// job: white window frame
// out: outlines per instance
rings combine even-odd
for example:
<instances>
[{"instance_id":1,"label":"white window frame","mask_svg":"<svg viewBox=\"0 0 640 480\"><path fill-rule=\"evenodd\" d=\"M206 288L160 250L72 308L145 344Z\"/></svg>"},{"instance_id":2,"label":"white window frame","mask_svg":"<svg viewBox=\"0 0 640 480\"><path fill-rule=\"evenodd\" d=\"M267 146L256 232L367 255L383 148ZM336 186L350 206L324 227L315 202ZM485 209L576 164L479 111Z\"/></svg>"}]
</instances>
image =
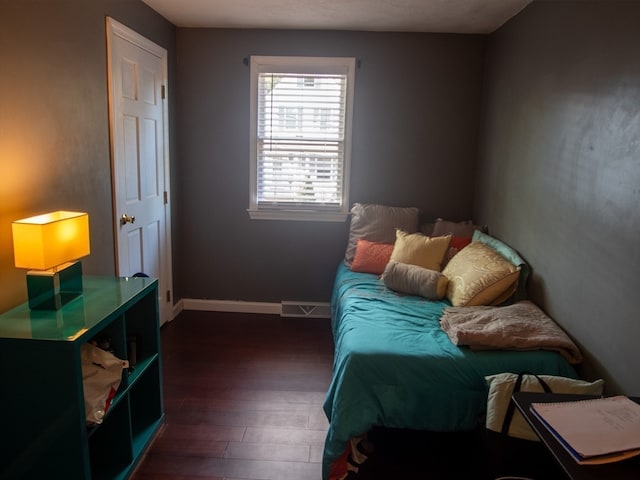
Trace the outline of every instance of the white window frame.
<instances>
[{"instance_id":1,"label":"white window frame","mask_svg":"<svg viewBox=\"0 0 640 480\"><path fill-rule=\"evenodd\" d=\"M349 214L349 189L353 100L356 59L349 57L298 57L276 56L251 56L250 61L250 197L248 212L251 219L274 220L333 221L345 221ZM347 75L344 137L343 144L342 187L340 205L332 207L319 205L315 209L314 204L286 205L258 203L258 157L258 74L265 73L338 73Z\"/></svg>"}]
</instances>

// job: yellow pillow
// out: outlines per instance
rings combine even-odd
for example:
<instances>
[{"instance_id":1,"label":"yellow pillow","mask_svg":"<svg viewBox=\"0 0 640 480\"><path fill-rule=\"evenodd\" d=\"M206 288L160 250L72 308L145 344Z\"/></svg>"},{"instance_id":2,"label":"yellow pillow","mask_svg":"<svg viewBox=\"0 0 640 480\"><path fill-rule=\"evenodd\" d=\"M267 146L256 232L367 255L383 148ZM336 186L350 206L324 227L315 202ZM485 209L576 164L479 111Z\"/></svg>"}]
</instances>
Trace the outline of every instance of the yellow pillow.
<instances>
[{"instance_id":1,"label":"yellow pillow","mask_svg":"<svg viewBox=\"0 0 640 480\"><path fill-rule=\"evenodd\" d=\"M447 291L447 297L454 306L473 306L498 304L508 299L515 290L517 285L520 268L512 264L491 247L479 242L472 242L452 258L442 272L449 280Z\"/></svg>"},{"instance_id":2,"label":"yellow pillow","mask_svg":"<svg viewBox=\"0 0 640 480\"><path fill-rule=\"evenodd\" d=\"M444 258L448 250L451 237L450 235L438 237L430 237L420 234L411 234L399 229L396 232L396 239L390 260L400 263L415 265L428 269L437 271L441 271Z\"/></svg>"}]
</instances>

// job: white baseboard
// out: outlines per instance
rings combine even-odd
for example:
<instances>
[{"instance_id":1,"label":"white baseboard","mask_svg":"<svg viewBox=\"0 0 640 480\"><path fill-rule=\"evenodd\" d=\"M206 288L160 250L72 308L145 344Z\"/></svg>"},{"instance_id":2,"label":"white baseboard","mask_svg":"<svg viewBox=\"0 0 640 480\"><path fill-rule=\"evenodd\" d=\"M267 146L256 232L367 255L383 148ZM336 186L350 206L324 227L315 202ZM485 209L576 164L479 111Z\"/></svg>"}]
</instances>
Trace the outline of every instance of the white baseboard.
<instances>
[{"instance_id":1,"label":"white baseboard","mask_svg":"<svg viewBox=\"0 0 640 480\"><path fill-rule=\"evenodd\" d=\"M218 311L225 312L251 313L264 314L273 314L280 315L282 311L281 303L257 302L236 301L224 300L181 299L184 310Z\"/></svg>"},{"instance_id":2,"label":"white baseboard","mask_svg":"<svg viewBox=\"0 0 640 480\"><path fill-rule=\"evenodd\" d=\"M172 319L176 318L184 309L183 300L181 299L173 306Z\"/></svg>"}]
</instances>

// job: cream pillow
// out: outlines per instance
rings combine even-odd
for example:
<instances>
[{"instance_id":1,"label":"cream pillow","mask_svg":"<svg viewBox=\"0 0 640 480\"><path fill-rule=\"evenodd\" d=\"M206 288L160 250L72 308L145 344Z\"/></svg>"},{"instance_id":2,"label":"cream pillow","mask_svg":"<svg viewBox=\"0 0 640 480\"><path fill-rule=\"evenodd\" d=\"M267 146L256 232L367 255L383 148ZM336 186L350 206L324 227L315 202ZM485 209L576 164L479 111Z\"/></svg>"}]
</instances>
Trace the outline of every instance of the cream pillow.
<instances>
[{"instance_id":1,"label":"cream pillow","mask_svg":"<svg viewBox=\"0 0 640 480\"><path fill-rule=\"evenodd\" d=\"M447 278L440 272L423 268L415 265L400 263L393 261L389 261L386 266L383 273L382 278L385 284L390 289L402 293L421 296L431 300L438 300L443 298L446 292Z\"/></svg>"},{"instance_id":2,"label":"cream pillow","mask_svg":"<svg viewBox=\"0 0 640 480\"><path fill-rule=\"evenodd\" d=\"M411 234L399 229L396 232L396 238L393 251L390 260L400 263L415 265L431 270L440 272L442 269L442 264L449 247L451 236L434 237L430 237L417 233Z\"/></svg>"},{"instance_id":3,"label":"cream pillow","mask_svg":"<svg viewBox=\"0 0 640 480\"><path fill-rule=\"evenodd\" d=\"M502 373L485 377L489 388L486 421L486 428L499 433L501 432L507 408L510 402L518 375L514 373ZM565 377L545 375L538 375L549 387L552 393L595 395L602 395L604 382L600 379L593 382L589 382ZM519 412L515 409L508 432L509 436L531 440L538 440L537 436L531 429ZM544 392L538 380L533 375L525 374L519 391L530 392Z\"/></svg>"},{"instance_id":4,"label":"cream pillow","mask_svg":"<svg viewBox=\"0 0 640 480\"><path fill-rule=\"evenodd\" d=\"M480 242L473 242L464 248L449 261L442 272L448 279L447 297L453 306L474 306L500 304L505 300L516 290L520 268L511 263L490 247Z\"/></svg>"}]
</instances>

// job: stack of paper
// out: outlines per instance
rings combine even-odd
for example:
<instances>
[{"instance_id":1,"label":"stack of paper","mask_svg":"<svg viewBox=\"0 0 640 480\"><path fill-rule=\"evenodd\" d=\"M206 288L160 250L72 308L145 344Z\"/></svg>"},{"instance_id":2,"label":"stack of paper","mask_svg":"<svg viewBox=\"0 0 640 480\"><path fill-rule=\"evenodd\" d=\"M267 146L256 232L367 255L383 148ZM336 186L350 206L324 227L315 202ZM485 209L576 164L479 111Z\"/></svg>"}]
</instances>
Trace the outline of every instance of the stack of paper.
<instances>
[{"instance_id":1,"label":"stack of paper","mask_svg":"<svg viewBox=\"0 0 640 480\"><path fill-rule=\"evenodd\" d=\"M589 400L553 403L531 403L531 410L568 451L578 463L585 464L605 463L622 460L640 454L640 405L625 396L616 396Z\"/></svg>"}]
</instances>

